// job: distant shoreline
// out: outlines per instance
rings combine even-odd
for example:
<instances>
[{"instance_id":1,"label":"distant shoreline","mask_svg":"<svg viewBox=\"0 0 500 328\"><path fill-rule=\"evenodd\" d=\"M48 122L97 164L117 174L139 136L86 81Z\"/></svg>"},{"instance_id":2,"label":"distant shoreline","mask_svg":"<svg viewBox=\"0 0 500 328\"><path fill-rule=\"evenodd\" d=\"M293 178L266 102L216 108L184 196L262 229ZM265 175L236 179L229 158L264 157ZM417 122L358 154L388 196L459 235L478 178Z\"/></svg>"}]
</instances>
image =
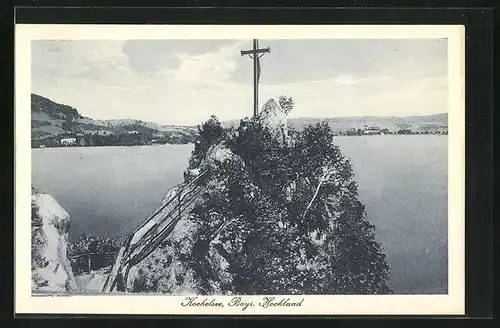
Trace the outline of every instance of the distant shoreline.
<instances>
[{"instance_id":1,"label":"distant shoreline","mask_svg":"<svg viewBox=\"0 0 500 328\"><path fill-rule=\"evenodd\" d=\"M70 148L92 148L115 147L155 147L168 145L169 146L173 146L194 145L194 143L181 143L183 144L175 143L172 144L168 143L163 144L152 144L120 145L107 145L87 146L89 145L81 146L77 145L71 146L59 146L53 147L55 146L37 147L31 147L31 149L39 149ZM385 134L381 135L377 134L369 135L371 134L359 135L335 135L334 138L345 137L373 137L396 136L448 136L448 134L434 134L430 133L426 134L400 134L395 133L391 134Z\"/></svg>"},{"instance_id":2,"label":"distant shoreline","mask_svg":"<svg viewBox=\"0 0 500 328\"><path fill-rule=\"evenodd\" d=\"M171 146L183 146L194 145L194 143L187 143L183 144L147 144L139 145L141 144L133 145L108 145L88 146L89 145L83 146L78 145L68 146L57 146L35 147L31 147L31 149L45 149L72 148L70 149L79 148L108 148L129 147L150 147Z\"/></svg>"}]
</instances>

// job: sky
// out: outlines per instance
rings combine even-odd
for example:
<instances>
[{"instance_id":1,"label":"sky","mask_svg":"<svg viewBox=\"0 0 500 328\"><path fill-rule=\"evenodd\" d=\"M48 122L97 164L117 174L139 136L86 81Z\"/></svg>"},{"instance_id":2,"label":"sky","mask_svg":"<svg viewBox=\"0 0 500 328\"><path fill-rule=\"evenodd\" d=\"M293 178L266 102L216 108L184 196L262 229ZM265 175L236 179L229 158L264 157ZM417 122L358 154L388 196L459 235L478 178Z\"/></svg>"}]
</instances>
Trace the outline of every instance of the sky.
<instances>
[{"instance_id":1,"label":"sky","mask_svg":"<svg viewBox=\"0 0 500 328\"><path fill-rule=\"evenodd\" d=\"M76 108L82 115L95 119L135 119L163 124L198 125L214 113L222 121L251 116L253 111L253 75L252 60L247 56L241 56L240 51L251 49L253 40L220 40L36 40L31 43L31 72L32 92ZM295 102L295 108L289 117L397 116L437 114L448 111L447 54L447 39L306 39L260 40L260 47L270 47L272 52L261 57L262 72L259 87L259 108L270 98L282 95L291 96Z\"/></svg>"}]
</instances>

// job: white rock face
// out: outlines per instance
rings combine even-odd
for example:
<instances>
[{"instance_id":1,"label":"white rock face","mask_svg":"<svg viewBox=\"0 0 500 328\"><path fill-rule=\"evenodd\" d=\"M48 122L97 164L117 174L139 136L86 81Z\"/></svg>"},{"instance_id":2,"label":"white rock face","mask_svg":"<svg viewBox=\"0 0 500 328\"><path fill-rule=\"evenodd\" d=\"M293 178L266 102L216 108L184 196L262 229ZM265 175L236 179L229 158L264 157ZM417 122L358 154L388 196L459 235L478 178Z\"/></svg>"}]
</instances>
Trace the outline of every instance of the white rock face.
<instances>
[{"instance_id":1,"label":"white rock face","mask_svg":"<svg viewBox=\"0 0 500 328\"><path fill-rule=\"evenodd\" d=\"M127 290L134 291L134 285L138 282L146 280L147 284L151 286L153 280L156 280L156 292L165 294L176 295L196 294L196 284L195 284L192 271L186 267L180 255L188 256L193 244L193 239L194 231L199 227L194 223L187 219L181 219L167 239L174 246L159 247L149 256L143 261L131 268L127 283ZM182 281L178 281L178 277L182 277ZM134 292L143 292L139 289Z\"/></svg>"},{"instance_id":2,"label":"white rock face","mask_svg":"<svg viewBox=\"0 0 500 328\"><path fill-rule=\"evenodd\" d=\"M218 144L216 145L211 147L208 151L206 156L205 163L206 165L211 166L218 164L216 163L221 163L234 157L234 155L232 151L228 148L222 144Z\"/></svg>"},{"instance_id":3,"label":"white rock face","mask_svg":"<svg viewBox=\"0 0 500 328\"><path fill-rule=\"evenodd\" d=\"M259 115L260 121L272 131L273 131L275 136L279 138L284 142L290 145L292 141L288 134L287 123L287 116L286 114L279 104L274 98L270 98L264 105Z\"/></svg>"},{"instance_id":4,"label":"white rock face","mask_svg":"<svg viewBox=\"0 0 500 328\"><path fill-rule=\"evenodd\" d=\"M43 194L32 192L32 204L37 221L37 225L32 226L32 232L33 237L36 242L32 247L32 254L35 254L36 260L32 264L32 289L35 291L72 291L77 289L76 281L69 261L67 257L67 247L70 223L70 216L51 195ZM32 225L34 225L34 220L32 217Z\"/></svg>"},{"instance_id":5,"label":"white rock face","mask_svg":"<svg viewBox=\"0 0 500 328\"><path fill-rule=\"evenodd\" d=\"M263 106L259 116L265 125L266 124L270 129L275 129L279 127L286 127L287 121L287 117L285 113L279 104L274 98L270 98Z\"/></svg>"}]
</instances>

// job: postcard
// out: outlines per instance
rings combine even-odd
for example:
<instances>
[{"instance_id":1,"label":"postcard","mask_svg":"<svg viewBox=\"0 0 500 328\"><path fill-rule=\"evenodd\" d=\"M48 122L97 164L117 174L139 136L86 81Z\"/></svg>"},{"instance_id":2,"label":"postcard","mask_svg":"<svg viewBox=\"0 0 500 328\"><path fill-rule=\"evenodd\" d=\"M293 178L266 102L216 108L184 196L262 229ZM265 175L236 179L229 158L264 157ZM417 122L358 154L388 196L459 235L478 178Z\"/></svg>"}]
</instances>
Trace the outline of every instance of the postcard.
<instances>
[{"instance_id":1,"label":"postcard","mask_svg":"<svg viewBox=\"0 0 500 328\"><path fill-rule=\"evenodd\" d=\"M455 25L310 25L236 26L224 25L47 25L21 24L15 25L15 194L15 313L100 314L158 314L291 315L464 314L464 171L464 73L464 26Z\"/></svg>"}]
</instances>

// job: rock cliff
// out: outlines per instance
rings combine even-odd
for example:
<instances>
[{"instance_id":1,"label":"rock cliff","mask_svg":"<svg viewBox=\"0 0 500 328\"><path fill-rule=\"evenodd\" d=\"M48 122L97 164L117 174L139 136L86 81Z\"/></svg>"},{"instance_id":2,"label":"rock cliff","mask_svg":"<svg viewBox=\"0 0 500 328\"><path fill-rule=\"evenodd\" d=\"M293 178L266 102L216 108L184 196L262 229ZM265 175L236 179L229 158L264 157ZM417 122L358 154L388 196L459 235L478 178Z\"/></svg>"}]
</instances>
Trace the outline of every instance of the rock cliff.
<instances>
[{"instance_id":1,"label":"rock cliff","mask_svg":"<svg viewBox=\"0 0 500 328\"><path fill-rule=\"evenodd\" d=\"M31 220L32 244L32 292L57 292L74 291L78 289L76 282L67 254L68 239L70 224L70 216L51 195L38 193L36 190L32 189L32 216Z\"/></svg>"}]
</instances>

